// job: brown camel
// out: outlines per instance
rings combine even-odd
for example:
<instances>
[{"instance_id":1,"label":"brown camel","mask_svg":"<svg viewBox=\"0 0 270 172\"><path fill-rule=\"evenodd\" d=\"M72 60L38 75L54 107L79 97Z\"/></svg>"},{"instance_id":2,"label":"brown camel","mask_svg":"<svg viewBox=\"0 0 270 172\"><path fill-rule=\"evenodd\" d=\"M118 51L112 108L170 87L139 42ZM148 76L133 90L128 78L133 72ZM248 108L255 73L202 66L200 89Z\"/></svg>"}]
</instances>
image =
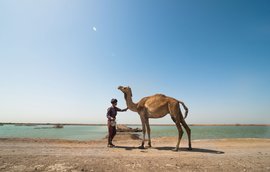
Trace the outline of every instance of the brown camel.
<instances>
[{"instance_id":1,"label":"brown camel","mask_svg":"<svg viewBox=\"0 0 270 172\"><path fill-rule=\"evenodd\" d=\"M138 148L144 148L145 136L146 129L147 129L148 139L148 144L151 148L150 129L149 122L149 118L161 118L168 114L170 114L172 119L176 125L176 126L178 130L178 141L175 149L174 150L178 151L180 142L183 134L183 131L181 125L182 124L186 131L188 136L189 148L190 151L192 149L191 144L191 131L184 119L186 118L188 113L188 109L183 102L167 96L161 94L157 94L152 96L142 98L138 103L134 103L132 100L132 92L130 87L126 87L120 86L117 88L120 90L124 93L124 97L126 101L128 109L132 111L137 112L140 116L142 125L143 133L143 138L141 146ZM185 110L185 117L183 117L182 112L181 112L179 103L182 104Z\"/></svg>"}]
</instances>

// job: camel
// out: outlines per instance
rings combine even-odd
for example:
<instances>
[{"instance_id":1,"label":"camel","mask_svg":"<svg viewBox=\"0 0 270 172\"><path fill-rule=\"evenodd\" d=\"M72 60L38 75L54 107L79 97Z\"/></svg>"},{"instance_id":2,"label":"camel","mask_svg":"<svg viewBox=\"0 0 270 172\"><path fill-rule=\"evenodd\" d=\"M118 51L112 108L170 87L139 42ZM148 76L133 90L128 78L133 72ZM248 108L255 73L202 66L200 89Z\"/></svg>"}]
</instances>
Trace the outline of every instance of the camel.
<instances>
[{"instance_id":1,"label":"camel","mask_svg":"<svg viewBox=\"0 0 270 172\"><path fill-rule=\"evenodd\" d=\"M124 97L126 101L127 106L131 111L136 112L140 115L141 123L142 123L143 137L141 145L139 148L144 149L145 136L146 130L147 128L148 142L149 147L151 147L151 143L150 132L151 132L149 124L149 118L161 118L169 114L171 115L171 118L174 122L175 123L178 130L178 140L176 146L175 151L179 151L179 146L183 133L183 131L181 125L182 124L185 129L187 133L188 137L189 150L192 150L191 143L191 131L189 127L185 121L185 117L186 119L188 113L188 109L184 103L183 102L171 97L166 96L162 94L155 94L155 95L142 98L138 103L134 103L132 99L132 91L130 87L126 87L120 86L117 88L120 90L124 93ZM184 118L182 114L179 103L184 107L185 111L185 116Z\"/></svg>"}]
</instances>

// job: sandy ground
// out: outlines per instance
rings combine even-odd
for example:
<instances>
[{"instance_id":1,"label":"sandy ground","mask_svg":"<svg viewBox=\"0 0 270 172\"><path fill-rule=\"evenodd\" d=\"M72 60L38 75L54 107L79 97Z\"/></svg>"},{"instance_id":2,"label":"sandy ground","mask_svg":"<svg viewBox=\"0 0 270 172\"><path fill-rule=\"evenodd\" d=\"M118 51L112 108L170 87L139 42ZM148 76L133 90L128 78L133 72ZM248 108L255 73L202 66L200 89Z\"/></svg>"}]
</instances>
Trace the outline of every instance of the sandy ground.
<instances>
[{"instance_id":1,"label":"sandy ground","mask_svg":"<svg viewBox=\"0 0 270 172\"><path fill-rule=\"evenodd\" d=\"M153 148L144 149L142 150L137 148L140 144L140 140L135 140L127 135L122 136L118 135L115 140L116 148L107 148L105 139L97 141L86 141L82 142L76 141L54 140L34 139L0 139L0 171L62 171L118 171L122 172L129 171L151 171L155 172L172 171L261 171L270 171L270 139L233 139L211 140L193 140L193 151L187 151L187 140L181 141L181 150L177 152L172 151L176 143L177 138L169 137L158 138L152 139L152 144Z\"/></svg>"}]
</instances>

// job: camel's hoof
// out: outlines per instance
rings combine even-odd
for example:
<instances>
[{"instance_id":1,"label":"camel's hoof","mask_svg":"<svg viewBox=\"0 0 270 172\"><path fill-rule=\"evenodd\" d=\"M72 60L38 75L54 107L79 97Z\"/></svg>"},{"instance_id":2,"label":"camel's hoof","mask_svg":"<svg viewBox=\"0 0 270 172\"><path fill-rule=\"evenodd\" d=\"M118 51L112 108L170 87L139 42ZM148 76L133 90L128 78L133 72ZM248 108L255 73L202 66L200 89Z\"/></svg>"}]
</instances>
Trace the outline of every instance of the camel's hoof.
<instances>
[{"instance_id":1,"label":"camel's hoof","mask_svg":"<svg viewBox=\"0 0 270 172\"><path fill-rule=\"evenodd\" d=\"M140 146L137 148L141 149L145 149L145 147L144 146Z\"/></svg>"},{"instance_id":2,"label":"camel's hoof","mask_svg":"<svg viewBox=\"0 0 270 172\"><path fill-rule=\"evenodd\" d=\"M177 152L180 150L178 148L174 148L174 149L171 150Z\"/></svg>"}]
</instances>

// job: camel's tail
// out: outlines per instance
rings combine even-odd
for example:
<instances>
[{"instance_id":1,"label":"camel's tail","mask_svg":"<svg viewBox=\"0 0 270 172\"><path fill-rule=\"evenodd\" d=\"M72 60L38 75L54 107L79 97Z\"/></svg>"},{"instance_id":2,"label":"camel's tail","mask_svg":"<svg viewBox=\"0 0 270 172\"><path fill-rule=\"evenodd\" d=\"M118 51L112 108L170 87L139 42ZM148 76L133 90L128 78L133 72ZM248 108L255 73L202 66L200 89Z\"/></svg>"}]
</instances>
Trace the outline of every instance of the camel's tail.
<instances>
[{"instance_id":1,"label":"camel's tail","mask_svg":"<svg viewBox=\"0 0 270 172\"><path fill-rule=\"evenodd\" d=\"M185 104L181 101L178 100L179 103L184 107L185 111L185 115L184 119L187 117L188 113L188 109Z\"/></svg>"}]
</instances>

